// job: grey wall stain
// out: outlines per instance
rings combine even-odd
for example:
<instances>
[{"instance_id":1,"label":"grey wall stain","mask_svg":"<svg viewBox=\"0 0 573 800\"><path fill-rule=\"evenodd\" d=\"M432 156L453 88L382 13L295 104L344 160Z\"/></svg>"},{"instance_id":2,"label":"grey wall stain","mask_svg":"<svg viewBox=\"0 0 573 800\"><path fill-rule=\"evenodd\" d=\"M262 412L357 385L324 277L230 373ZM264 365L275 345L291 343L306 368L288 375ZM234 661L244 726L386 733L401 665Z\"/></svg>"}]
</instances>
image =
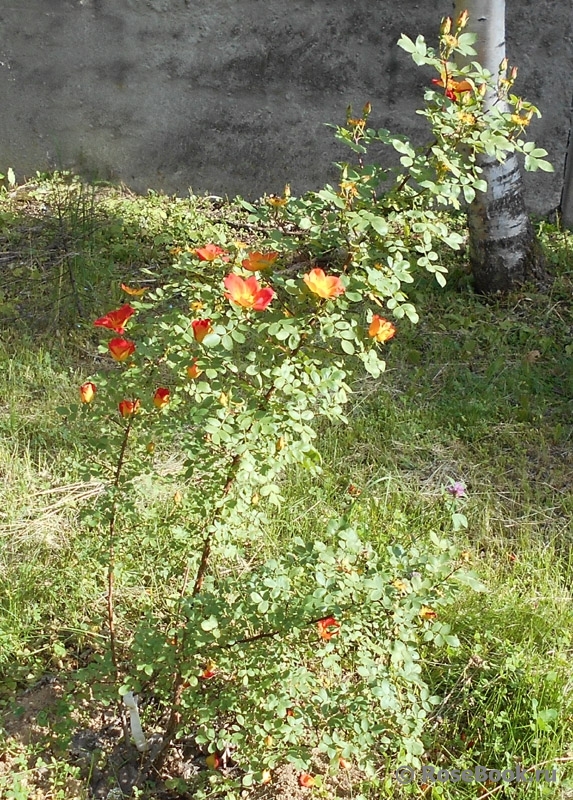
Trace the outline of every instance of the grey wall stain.
<instances>
[{"instance_id":1,"label":"grey wall stain","mask_svg":"<svg viewBox=\"0 0 573 800\"><path fill-rule=\"evenodd\" d=\"M20 178L54 166L79 169L90 175L114 176L137 190L155 189L185 194L189 186L200 192L258 197L265 191L281 191L287 180L297 193L335 179L334 161L352 157L335 140L325 123L342 123L349 103L358 111L367 100L373 104L372 125L408 134L420 145L430 137L424 119L414 113L433 74L417 67L395 43L402 32L414 38L420 33L435 45L440 18L452 12L452 0L409 0L400 3L381 0L161 0L28 0L3 4L0 13L1 44L0 53L0 172L12 165ZM520 69L516 91L540 107L544 117L532 125L531 134L549 151L556 173L526 175L529 205L538 214L557 206L570 118L570 77L573 72L573 4L559 0L515 0L508 4L508 56Z\"/></svg>"}]
</instances>

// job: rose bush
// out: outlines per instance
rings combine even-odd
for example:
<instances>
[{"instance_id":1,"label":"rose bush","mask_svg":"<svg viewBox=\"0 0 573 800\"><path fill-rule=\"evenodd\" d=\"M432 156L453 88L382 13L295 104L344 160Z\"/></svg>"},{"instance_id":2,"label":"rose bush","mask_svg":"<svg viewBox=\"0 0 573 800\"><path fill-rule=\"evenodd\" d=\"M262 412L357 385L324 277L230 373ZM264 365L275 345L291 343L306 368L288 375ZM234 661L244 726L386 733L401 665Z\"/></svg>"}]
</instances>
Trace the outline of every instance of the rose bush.
<instances>
[{"instance_id":1,"label":"rose bush","mask_svg":"<svg viewBox=\"0 0 573 800\"><path fill-rule=\"evenodd\" d=\"M256 251L223 240L180 253L170 282L149 292L121 285L131 301L94 322L117 335L101 348L116 364L80 388L81 408L94 430L91 472L107 483L97 514L107 525L107 617L110 651L91 668L111 697L134 691L153 697L155 713L146 722L162 730L147 760L160 761L175 738L189 735L210 754L211 779L224 781L228 797L237 797L240 786L272 781L273 770L285 760L296 764L304 781L314 749L327 755L334 770L354 762L369 771L390 752L418 765L424 720L435 702L421 675L420 648L424 642L454 648L458 641L440 615L463 582L476 585L449 543L433 533L426 542L375 549L366 530L347 519L331 522L323 536L310 543L293 536L274 558L244 558L252 544L264 540L268 509L282 502L281 475L293 464L320 475L321 459L316 444L318 418L342 422L354 377L365 370L375 379L384 372L383 348L399 331L379 310L415 320L418 316L403 290L414 263L444 279L434 242L458 248L461 238L449 230L436 210L484 188L473 156L487 147L500 154L523 147L511 118L487 119L479 111L486 75L474 65L459 71L448 61L453 50L471 54L471 43L460 19L453 35L443 33L439 57L419 40L400 40L416 62L436 67L443 94L429 88L425 111L437 141L426 151L417 151L403 138L367 128L370 107L336 134L362 157L371 141L390 143L401 155L403 172L386 195L378 194L383 172L377 167L341 165L340 191L329 188L296 201L287 193L261 209L247 204L256 219L275 225ZM181 511L173 531L173 549L180 553L180 569L165 576L164 590L137 624L117 635L114 581L124 539L137 530L142 478L163 486ZM293 271L292 257L303 229L309 249L343 249L342 262L326 269L311 264ZM175 456L180 469L165 472L162 461ZM284 222L295 223L296 235L287 234ZM475 121L459 126L462 111Z\"/></svg>"}]
</instances>

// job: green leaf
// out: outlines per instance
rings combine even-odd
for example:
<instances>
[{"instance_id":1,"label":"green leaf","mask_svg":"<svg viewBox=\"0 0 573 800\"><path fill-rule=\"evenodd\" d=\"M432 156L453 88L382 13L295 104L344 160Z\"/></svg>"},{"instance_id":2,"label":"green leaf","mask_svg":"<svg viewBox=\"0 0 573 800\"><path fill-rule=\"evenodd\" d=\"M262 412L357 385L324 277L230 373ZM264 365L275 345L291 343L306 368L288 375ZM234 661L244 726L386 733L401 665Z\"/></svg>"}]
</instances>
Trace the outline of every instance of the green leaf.
<instances>
[{"instance_id":1,"label":"green leaf","mask_svg":"<svg viewBox=\"0 0 573 800\"><path fill-rule=\"evenodd\" d=\"M377 233L382 236L386 236L388 232L388 224L384 218L380 217L374 217L370 219L370 224Z\"/></svg>"},{"instance_id":2,"label":"green leaf","mask_svg":"<svg viewBox=\"0 0 573 800\"><path fill-rule=\"evenodd\" d=\"M457 531L468 528L468 521L466 516L461 513L457 512L452 514L452 522L453 530Z\"/></svg>"},{"instance_id":3,"label":"green leaf","mask_svg":"<svg viewBox=\"0 0 573 800\"><path fill-rule=\"evenodd\" d=\"M460 583L467 586L473 590L482 593L487 591L487 587L471 572L459 571L453 577Z\"/></svg>"},{"instance_id":4,"label":"green leaf","mask_svg":"<svg viewBox=\"0 0 573 800\"><path fill-rule=\"evenodd\" d=\"M403 33L397 43L397 45L407 52L410 53L414 53L416 50L416 45L409 37L404 34Z\"/></svg>"},{"instance_id":5,"label":"green leaf","mask_svg":"<svg viewBox=\"0 0 573 800\"><path fill-rule=\"evenodd\" d=\"M414 156L415 152L408 142L404 142L396 138L391 141L392 145L397 152L410 156Z\"/></svg>"},{"instance_id":6,"label":"green leaf","mask_svg":"<svg viewBox=\"0 0 573 800\"><path fill-rule=\"evenodd\" d=\"M361 302L363 298L361 293L352 291L347 291L345 294L345 298L350 301L356 303ZM325 326L323 326L323 331L325 331Z\"/></svg>"},{"instance_id":7,"label":"green leaf","mask_svg":"<svg viewBox=\"0 0 573 800\"><path fill-rule=\"evenodd\" d=\"M212 616L200 622L200 626L204 631L209 632L214 630L218 628L218 621L216 617Z\"/></svg>"},{"instance_id":8,"label":"green leaf","mask_svg":"<svg viewBox=\"0 0 573 800\"><path fill-rule=\"evenodd\" d=\"M462 189L465 199L468 204L471 204L475 198L476 193L474 187L467 185L463 185Z\"/></svg>"},{"instance_id":9,"label":"green leaf","mask_svg":"<svg viewBox=\"0 0 573 800\"><path fill-rule=\"evenodd\" d=\"M214 333L210 333L205 336L202 343L206 348L215 347L221 342L221 338L218 334Z\"/></svg>"}]
</instances>

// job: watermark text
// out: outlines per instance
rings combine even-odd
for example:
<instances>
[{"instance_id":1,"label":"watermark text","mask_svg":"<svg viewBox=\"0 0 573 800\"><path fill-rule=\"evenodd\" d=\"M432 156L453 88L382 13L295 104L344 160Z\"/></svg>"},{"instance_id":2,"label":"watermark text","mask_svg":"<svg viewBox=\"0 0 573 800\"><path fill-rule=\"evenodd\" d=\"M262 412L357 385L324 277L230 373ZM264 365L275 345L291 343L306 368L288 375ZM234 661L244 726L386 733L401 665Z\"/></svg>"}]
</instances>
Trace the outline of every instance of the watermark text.
<instances>
[{"instance_id":1,"label":"watermark text","mask_svg":"<svg viewBox=\"0 0 573 800\"><path fill-rule=\"evenodd\" d=\"M524 769L519 765L501 770L487 768L479 765L464 769L454 768L439 768L432 765L423 765L419 771L408 765L396 768L395 775L397 782L403 785L414 783L426 784L445 783L483 783L487 782L496 783L555 783L557 779L556 769Z\"/></svg>"}]
</instances>

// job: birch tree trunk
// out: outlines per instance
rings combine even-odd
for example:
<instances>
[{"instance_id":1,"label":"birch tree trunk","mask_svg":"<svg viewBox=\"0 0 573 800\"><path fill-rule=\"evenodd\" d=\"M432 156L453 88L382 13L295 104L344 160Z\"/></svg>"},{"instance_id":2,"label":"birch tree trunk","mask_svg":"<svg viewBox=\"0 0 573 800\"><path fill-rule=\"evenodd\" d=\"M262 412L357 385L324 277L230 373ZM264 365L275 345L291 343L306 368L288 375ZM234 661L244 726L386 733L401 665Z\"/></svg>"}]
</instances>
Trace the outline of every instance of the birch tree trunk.
<instances>
[{"instance_id":1,"label":"birch tree trunk","mask_svg":"<svg viewBox=\"0 0 573 800\"><path fill-rule=\"evenodd\" d=\"M542 254L525 208L522 179L517 157L510 153L502 164L486 154L480 154L478 161L489 189L484 193L478 192L468 211L470 261L477 291L485 293L505 292L529 280L543 277ZM478 34L474 46L478 54L470 60L475 60L496 77L500 64L505 57L505 0L455 0L456 15L467 9L469 13L469 22L466 30ZM485 96L485 109L491 108L495 102L498 109L504 110L495 92L491 90Z\"/></svg>"},{"instance_id":2,"label":"birch tree trunk","mask_svg":"<svg viewBox=\"0 0 573 800\"><path fill-rule=\"evenodd\" d=\"M567 146L563 186L560 204L561 220L563 225L569 228L573 228L573 99L571 105L571 113L572 123Z\"/></svg>"}]
</instances>

